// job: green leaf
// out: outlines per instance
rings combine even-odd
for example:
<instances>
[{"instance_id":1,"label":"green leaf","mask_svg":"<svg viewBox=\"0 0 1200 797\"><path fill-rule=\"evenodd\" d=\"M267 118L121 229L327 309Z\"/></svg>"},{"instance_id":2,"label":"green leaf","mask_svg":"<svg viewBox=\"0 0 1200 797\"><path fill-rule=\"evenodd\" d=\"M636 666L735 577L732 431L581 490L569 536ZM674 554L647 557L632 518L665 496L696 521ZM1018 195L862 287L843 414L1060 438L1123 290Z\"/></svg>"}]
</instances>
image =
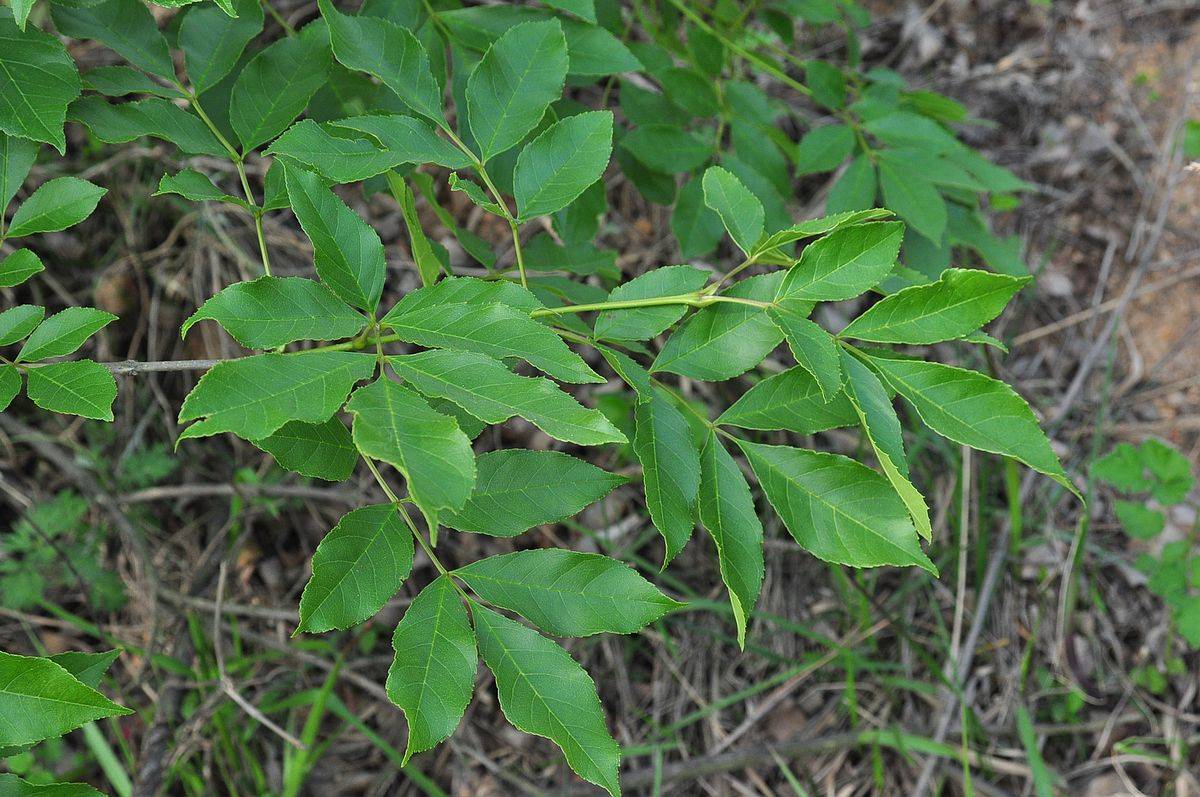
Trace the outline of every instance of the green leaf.
<instances>
[{"instance_id":1,"label":"green leaf","mask_svg":"<svg viewBox=\"0 0 1200 797\"><path fill-rule=\"evenodd\" d=\"M14 238L37 233L59 231L79 223L91 214L107 190L82 179L71 177L59 177L44 183L26 200L20 205L14 214L7 232L7 237Z\"/></svg>"},{"instance_id":2,"label":"green leaf","mask_svg":"<svg viewBox=\"0 0 1200 797\"><path fill-rule=\"evenodd\" d=\"M1131 493L1148 491L1154 483L1146 477L1146 468L1139 448L1127 443L1120 443L1105 456L1095 461L1091 469L1092 476L1111 485L1121 491Z\"/></svg>"},{"instance_id":3,"label":"green leaf","mask_svg":"<svg viewBox=\"0 0 1200 797\"><path fill-rule=\"evenodd\" d=\"M155 98L117 104L112 104L98 96L87 96L71 104L70 118L87 126L96 138L111 144L125 143L144 136L151 136L173 144L186 154L200 154L226 158L228 153L219 141L197 116L165 99Z\"/></svg>"},{"instance_id":4,"label":"green leaf","mask_svg":"<svg viewBox=\"0 0 1200 797\"><path fill-rule=\"evenodd\" d=\"M59 39L31 27L21 32L7 9L0 9L0 130L10 136L52 144L61 154L65 153L65 139L63 129L68 104L81 94L81 82L74 62Z\"/></svg>"},{"instance_id":5,"label":"green leaf","mask_svg":"<svg viewBox=\"0 0 1200 797\"><path fill-rule=\"evenodd\" d=\"M559 522L576 514L626 481L623 477L604 471L589 463L561 452L506 449L480 454L476 459L477 479L474 490L462 510L444 512L441 518L444 524L457 530L499 537L513 537L535 526Z\"/></svg>"},{"instance_id":6,"label":"green leaf","mask_svg":"<svg viewBox=\"0 0 1200 797\"><path fill-rule=\"evenodd\" d=\"M693 533L696 501L700 479L700 458L687 421L662 390L655 388L647 399L639 401L635 409L636 428L633 449L643 468L643 482L647 507L655 526L663 537L665 544L664 568L685 546Z\"/></svg>"},{"instance_id":7,"label":"green leaf","mask_svg":"<svg viewBox=\"0 0 1200 797\"><path fill-rule=\"evenodd\" d=\"M855 140L852 129L842 123L813 128L801 138L796 150L795 158L797 175L803 175L833 171L839 167L853 151Z\"/></svg>"},{"instance_id":8,"label":"green leaf","mask_svg":"<svg viewBox=\"0 0 1200 797\"><path fill-rule=\"evenodd\" d=\"M116 319L115 315L92 308L72 307L59 312L42 322L25 343L17 358L17 362L31 362L70 354L75 351L92 335Z\"/></svg>"},{"instance_id":9,"label":"green leaf","mask_svg":"<svg viewBox=\"0 0 1200 797\"><path fill-rule=\"evenodd\" d=\"M430 69L429 58L423 46L409 30L382 18L347 16L337 11L330 0L318 0L321 16L328 22L330 39L336 59L347 68L373 75L394 92L414 112L445 128L441 90Z\"/></svg>"},{"instance_id":10,"label":"green leaf","mask_svg":"<svg viewBox=\"0 0 1200 797\"><path fill-rule=\"evenodd\" d=\"M855 157L830 190L826 204L826 213L831 214L872 208L875 204L877 187L875 166L867 155L863 154Z\"/></svg>"},{"instance_id":11,"label":"green leaf","mask_svg":"<svg viewBox=\"0 0 1200 797\"><path fill-rule=\"evenodd\" d=\"M884 474L906 506L918 533L926 540L932 539L932 527L927 504L923 496L908 479L909 468L904 447L901 427L890 398L883 385L872 371L849 354L841 352L847 379L845 388L846 394L857 413L862 427Z\"/></svg>"},{"instance_id":12,"label":"green leaf","mask_svg":"<svg viewBox=\"0 0 1200 797\"><path fill-rule=\"evenodd\" d=\"M769 316L784 335L790 349L799 366L808 371L816 380L825 399L832 400L842 388L842 371L836 342L830 334L806 317L812 312L812 303L792 298L785 298L767 310Z\"/></svg>"},{"instance_id":13,"label":"green leaf","mask_svg":"<svg viewBox=\"0 0 1200 797\"><path fill-rule=\"evenodd\" d=\"M429 517L436 508L462 509L475 484L475 465L470 442L453 418L435 411L417 394L386 377L382 377L371 384L355 391L345 408L354 415L353 438L356 446L365 455L391 464L405 476L413 499Z\"/></svg>"},{"instance_id":14,"label":"green leaf","mask_svg":"<svg viewBox=\"0 0 1200 797\"><path fill-rule=\"evenodd\" d=\"M891 161L882 161L879 166L879 177L885 204L907 222L917 232L932 241L939 241L946 228L947 220L946 204L938 190L926 178L922 172L903 162Z\"/></svg>"},{"instance_id":15,"label":"green leaf","mask_svg":"<svg viewBox=\"0 0 1200 797\"><path fill-rule=\"evenodd\" d=\"M892 214L887 209L871 209L865 210L844 212L805 221L778 231L764 238L755 249L756 262L778 262L785 265L792 265L794 259L785 255L780 251L774 251L802 239L827 234L841 228L876 220L889 218Z\"/></svg>"},{"instance_id":16,"label":"green leaf","mask_svg":"<svg viewBox=\"0 0 1200 797\"><path fill-rule=\"evenodd\" d=\"M236 205L245 209L254 208L243 199L226 193L213 184L209 177L195 170L185 169L174 175L164 174L160 180L158 188L153 196L175 194L191 201L220 201Z\"/></svg>"},{"instance_id":17,"label":"green leaf","mask_svg":"<svg viewBox=\"0 0 1200 797\"><path fill-rule=\"evenodd\" d=\"M82 683L96 690L104 674L120 654L120 650L115 649L106 652L94 653L70 651L47 657L52 661L60 666Z\"/></svg>"},{"instance_id":18,"label":"green leaf","mask_svg":"<svg viewBox=\"0 0 1200 797\"><path fill-rule=\"evenodd\" d=\"M717 115L720 110L720 106L714 86L710 79L694 70L683 67L670 67L656 74L666 96L671 102L691 115L704 118Z\"/></svg>"},{"instance_id":19,"label":"green leaf","mask_svg":"<svg viewBox=\"0 0 1200 797\"><path fill-rule=\"evenodd\" d=\"M749 429L768 430L782 429L801 434L812 434L830 429L854 425L858 420L853 408L844 394L835 395L831 401L825 399L817 382L808 371L799 366L770 377L754 385L717 419L717 423Z\"/></svg>"},{"instance_id":20,"label":"green leaf","mask_svg":"<svg viewBox=\"0 0 1200 797\"><path fill-rule=\"evenodd\" d=\"M355 130L370 135L388 152L394 156L396 163L412 163L417 164L432 163L452 169L463 169L471 165L471 160L467 155L437 135L435 130L427 122L413 117L400 115L370 115L353 117L330 122L335 126Z\"/></svg>"},{"instance_id":21,"label":"green leaf","mask_svg":"<svg viewBox=\"0 0 1200 797\"><path fill-rule=\"evenodd\" d=\"M671 229L679 243L681 256L686 259L700 257L711 253L726 234L720 217L704 204L701 180L692 178L680 189L671 219Z\"/></svg>"},{"instance_id":22,"label":"green leaf","mask_svg":"<svg viewBox=\"0 0 1200 797\"><path fill-rule=\"evenodd\" d=\"M3 363L0 367L0 412L6 409L19 393L22 385L22 380L20 372L15 366Z\"/></svg>"},{"instance_id":23,"label":"green leaf","mask_svg":"<svg viewBox=\"0 0 1200 797\"><path fill-rule=\"evenodd\" d=\"M472 696L477 667L475 635L459 595L448 576L439 576L414 598L394 632L392 641L395 657L389 669L385 686L389 699L403 710L408 724L408 739L403 761L406 765L412 755L429 749L450 736L458 725Z\"/></svg>"},{"instance_id":24,"label":"green leaf","mask_svg":"<svg viewBox=\"0 0 1200 797\"><path fill-rule=\"evenodd\" d=\"M0 288L14 287L24 282L34 275L44 270L44 266L36 254L27 249L20 249L13 252L0 261Z\"/></svg>"},{"instance_id":25,"label":"green leaf","mask_svg":"<svg viewBox=\"0 0 1200 797\"><path fill-rule=\"evenodd\" d=\"M549 328L531 318L528 313L505 304L493 303L426 302L412 299L416 293L408 295L394 306L381 320L381 324L393 330L400 340L425 347L448 348L476 352L496 359L519 357L559 381L577 383L604 383L604 379L597 374Z\"/></svg>"},{"instance_id":26,"label":"green leaf","mask_svg":"<svg viewBox=\"0 0 1200 797\"><path fill-rule=\"evenodd\" d=\"M115 380L109 370L102 365L87 359L43 365L27 369L27 395L34 404L46 410L98 420L113 421L112 407L117 391Z\"/></svg>"},{"instance_id":27,"label":"green leaf","mask_svg":"<svg viewBox=\"0 0 1200 797\"><path fill-rule=\"evenodd\" d=\"M610 160L612 148L613 119L611 111L592 111L571 116L550 126L523 148L517 160L514 173L514 189L519 217L526 220L537 216L551 214L569 205L602 176Z\"/></svg>"},{"instance_id":28,"label":"green leaf","mask_svg":"<svg viewBox=\"0 0 1200 797\"><path fill-rule=\"evenodd\" d=\"M196 322L213 319L242 345L252 349L272 349L300 340L334 340L354 336L366 326L366 319L338 299L330 289L319 283L298 277L280 277L264 276L255 280L232 284L210 298L184 322L180 330L183 337Z\"/></svg>"},{"instance_id":29,"label":"green leaf","mask_svg":"<svg viewBox=\"0 0 1200 797\"><path fill-rule=\"evenodd\" d=\"M595 7L595 0L543 0L547 5L570 12L593 24L597 22Z\"/></svg>"},{"instance_id":30,"label":"green leaf","mask_svg":"<svg viewBox=\"0 0 1200 797\"><path fill-rule=\"evenodd\" d=\"M306 118L294 124L272 143L265 153L294 161L335 183L341 184L361 181L383 173L403 163L395 153L381 149L368 141L331 135L324 126Z\"/></svg>"},{"instance_id":31,"label":"green leaf","mask_svg":"<svg viewBox=\"0 0 1200 797\"><path fill-rule=\"evenodd\" d=\"M877 285L894 267L904 232L904 224L897 222L875 222L838 229L805 248L798 263L788 272L778 295L818 301L836 301L852 298Z\"/></svg>"},{"instance_id":32,"label":"green leaf","mask_svg":"<svg viewBox=\"0 0 1200 797\"><path fill-rule=\"evenodd\" d=\"M617 340L647 340L663 332L682 317L688 309L683 303L600 312L595 320L595 334L598 339ZM711 274L689 265L676 265L656 268L617 286L608 296L608 302L649 299L691 293L705 286Z\"/></svg>"},{"instance_id":33,"label":"green leaf","mask_svg":"<svg viewBox=\"0 0 1200 797\"><path fill-rule=\"evenodd\" d=\"M491 604L516 612L542 630L556 636L587 636L599 633L634 633L681 604L667 597L628 565L603 555L548 548L490 556L454 571L479 597Z\"/></svg>"},{"instance_id":34,"label":"green leaf","mask_svg":"<svg viewBox=\"0 0 1200 797\"><path fill-rule=\"evenodd\" d=\"M473 203L494 215L501 216L505 214L505 209L488 196L484 189L472 180L460 178L456 173L451 173L448 182L452 190L459 191L466 194Z\"/></svg>"},{"instance_id":35,"label":"green leaf","mask_svg":"<svg viewBox=\"0 0 1200 797\"><path fill-rule=\"evenodd\" d=\"M514 146L534 129L550 104L561 96L568 67L567 45L561 24L556 20L520 24L509 30L492 44L469 77L466 88L466 102L471 130L483 162Z\"/></svg>"},{"instance_id":36,"label":"green leaf","mask_svg":"<svg viewBox=\"0 0 1200 797\"><path fill-rule=\"evenodd\" d=\"M232 87L229 110L230 123L245 152L254 149L283 132L305 109L315 92L326 84L331 57L321 26L309 25L298 35L279 40L257 53L242 69Z\"/></svg>"},{"instance_id":37,"label":"green leaf","mask_svg":"<svg viewBox=\"0 0 1200 797\"><path fill-rule=\"evenodd\" d=\"M1154 477L1155 483L1151 489L1152 498L1164 504L1174 504L1184 501L1194 485L1194 478L1191 471L1191 463L1184 455L1174 448L1155 438L1151 438L1144 441L1141 446L1141 454L1145 465Z\"/></svg>"},{"instance_id":38,"label":"green leaf","mask_svg":"<svg viewBox=\"0 0 1200 797\"><path fill-rule=\"evenodd\" d=\"M742 183L734 174L719 166L712 166L703 175L704 202L718 214L731 237L743 252L749 254L763 234L764 212L762 204Z\"/></svg>"},{"instance_id":39,"label":"green leaf","mask_svg":"<svg viewBox=\"0 0 1200 797\"><path fill-rule=\"evenodd\" d=\"M386 178L392 194L400 206L401 212L410 241L410 251L423 285L427 286L435 283L444 269L437 252L425 232L416 208L414 193L405 181L396 173L390 171Z\"/></svg>"},{"instance_id":40,"label":"green leaf","mask_svg":"<svg viewBox=\"0 0 1200 797\"><path fill-rule=\"evenodd\" d=\"M107 97L123 97L133 94L145 94L170 99L183 99L184 95L177 89L165 86L148 75L130 66L118 65L95 67L82 75L84 89L95 91Z\"/></svg>"},{"instance_id":41,"label":"green leaf","mask_svg":"<svg viewBox=\"0 0 1200 797\"><path fill-rule=\"evenodd\" d=\"M104 0L98 3L65 4L55 3L50 6L56 27L61 34L76 39L92 39L103 43L134 65L148 72L170 79L175 79L174 67L166 40L158 29L155 19L145 4L136 0Z\"/></svg>"},{"instance_id":42,"label":"green leaf","mask_svg":"<svg viewBox=\"0 0 1200 797\"><path fill-rule=\"evenodd\" d=\"M16 24L21 31L25 30L28 17L36 0L11 0L11 7Z\"/></svg>"},{"instance_id":43,"label":"green leaf","mask_svg":"<svg viewBox=\"0 0 1200 797\"><path fill-rule=\"evenodd\" d=\"M875 342L914 344L926 344L961 338L975 331L998 316L1014 295L1029 281L1030 277L1015 277L976 270L946 269L937 282L903 289L882 299L845 327L839 336Z\"/></svg>"},{"instance_id":44,"label":"green leaf","mask_svg":"<svg viewBox=\"0 0 1200 797\"><path fill-rule=\"evenodd\" d=\"M712 157L712 148L709 142L690 132L670 124L652 124L640 126L626 134L620 143L636 160L655 172L670 174L689 172L707 162Z\"/></svg>"},{"instance_id":45,"label":"green leaf","mask_svg":"<svg viewBox=\"0 0 1200 797\"><path fill-rule=\"evenodd\" d=\"M804 63L806 85L811 89L813 98L819 103L832 110L837 110L845 106L846 96L846 81L842 70L836 66L827 62L816 60L809 60Z\"/></svg>"},{"instance_id":46,"label":"green leaf","mask_svg":"<svg viewBox=\"0 0 1200 797\"><path fill-rule=\"evenodd\" d=\"M916 532L905 506L885 478L862 464L843 456L781 446L765 445L738 440L765 494L798 544L822 560L858 567L917 565L936 575L937 569L920 548Z\"/></svg>"},{"instance_id":47,"label":"green leaf","mask_svg":"<svg viewBox=\"0 0 1200 797\"><path fill-rule=\"evenodd\" d=\"M764 532L756 511L750 489L741 470L720 441L715 432L709 432L700 456L701 478L698 495L699 518L716 546L722 580L727 587L737 628L739 647L744 649L747 624L758 598L764 574L763 542Z\"/></svg>"},{"instance_id":48,"label":"green leaf","mask_svg":"<svg viewBox=\"0 0 1200 797\"><path fill-rule=\"evenodd\" d=\"M23 780L12 774L0 774L0 793L6 797L103 797L102 793L83 783L66 783L34 784Z\"/></svg>"},{"instance_id":49,"label":"green leaf","mask_svg":"<svg viewBox=\"0 0 1200 797\"><path fill-rule=\"evenodd\" d=\"M0 715L6 719L0 725L0 746L29 744L64 734L89 722L107 717L131 714L130 710L117 705L95 690L81 683L60 666L45 658L22 656L0 652Z\"/></svg>"},{"instance_id":50,"label":"green leaf","mask_svg":"<svg viewBox=\"0 0 1200 797\"><path fill-rule=\"evenodd\" d=\"M1065 473L1027 403L1008 385L978 373L938 363L877 357L869 357L870 365L911 405L926 424L937 433L953 441L980 450L1011 457L1052 478L1077 495L1077 490Z\"/></svg>"},{"instance_id":51,"label":"green leaf","mask_svg":"<svg viewBox=\"0 0 1200 797\"><path fill-rule=\"evenodd\" d=\"M1114 510L1117 518L1127 533L1132 537L1143 540L1152 539L1162 532L1165 527L1165 516L1160 512L1150 509L1140 502L1117 500L1114 504Z\"/></svg>"},{"instance_id":52,"label":"green leaf","mask_svg":"<svg viewBox=\"0 0 1200 797\"><path fill-rule=\"evenodd\" d=\"M287 166L285 172L289 198L298 220L313 244L316 270L322 281L342 300L359 308L373 313L377 307L382 290L386 267L384 249L377 233L311 172Z\"/></svg>"},{"instance_id":53,"label":"green leaf","mask_svg":"<svg viewBox=\"0 0 1200 797\"><path fill-rule=\"evenodd\" d=\"M322 540L312 557L312 575L301 596L299 608L300 621L294 633L315 633L354 626L374 615L399 589L412 568L414 551L412 534L398 514L405 509L389 504L358 508L346 514Z\"/></svg>"},{"instance_id":54,"label":"green leaf","mask_svg":"<svg viewBox=\"0 0 1200 797\"><path fill-rule=\"evenodd\" d=\"M39 145L32 141L0 133L0 214L4 211L24 182L36 159ZM4 22L0 22L1 28Z\"/></svg>"},{"instance_id":55,"label":"green leaf","mask_svg":"<svg viewBox=\"0 0 1200 797\"><path fill-rule=\"evenodd\" d=\"M201 419L183 431L180 440L231 432L249 441L265 439L291 420L315 424L326 422L339 409L355 383L371 376L375 368L375 356L363 353L315 351L286 354L270 353L220 362L204 374L183 403L179 416L179 423Z\"/></svg>"},{"instance_id":56,"label":"green leaf","mask_svg":"<svg viewBox=\"0 0 1200 797\"><path fill-rule=\"evenodd\" d=\"M32 332L42 321L45 311L43 307L31 305L18 305L0 313L0 346L11 345L22 340Z\"/></svg>"},{"instance_id":57,"label":"green leaf","mask_svg":"<svg viewBox=\"0 0 1200 797\"><path fill-rule=\"evenodd\" d=\"M664 371L707 381L718 381L738 376L761 362L783 339L783 335L771 320L763 307L731 303L718 303L699 310L670 336L652 365L651 371ZM777 272L740 281L723 295L769 303L775 296L784 272Z\"/></svg>"},{"instance_id":58,"label":"green leaf","mask_svg":"<svg viewBox=\"0 0 1200 797\"><path fill-rule=\"evenodd\" d=\"M324 422L313 424L296 421L289 422L267 437L252 443L273 456L281 467L305 476L336 482L344 481L350 477L358 460L358 453L349 432L340 420L335 416Z\"/></svg>"},{"instance_id":59,"label":"green leaf","mask_svg":"<svg viewBox=\"0 0 1200 797\"><path fill-rule=\"evenodd\" d=\"M446 350L431 350L419 353L388 358L393 369L423 394L450 400L474 416L491 424L501 423L516 415L526 419L550 436L560 440L586 446L626 442L625 437L597 410L584 407L548 379L519 376L508 370L502 363L478 353Z\"/></svg>"},{"instance_id":60,"label":"green leaf","mask_svg":"<svg viewBox=\"0 0 1200 797\"><path fill-rule=\"evenodd\" d=\"M200 94L215 86L233 70L248 43L260 33L263 27L264 17L262 6L255 0L235 0L236 17L232 17L214 5L199 5L188 10L179 26L178 47L183 50L188 79L194 92Z\"/></svg>"},{"instance_id":61,"label":"green leaf","mask_svg":"<svg viewBox=\"0 0 1200 797\"><path fill-rule=\"evenodd\" d=\"M480 654L494 675L500 704L506 718L519 730L550 739L561 748L571 768L581 777L604 788L614 797L619 794L618 772L620 749L607 730L594 682L565 650L536 632L476 603L472 608Z\"/></svg>"}]
</instances>

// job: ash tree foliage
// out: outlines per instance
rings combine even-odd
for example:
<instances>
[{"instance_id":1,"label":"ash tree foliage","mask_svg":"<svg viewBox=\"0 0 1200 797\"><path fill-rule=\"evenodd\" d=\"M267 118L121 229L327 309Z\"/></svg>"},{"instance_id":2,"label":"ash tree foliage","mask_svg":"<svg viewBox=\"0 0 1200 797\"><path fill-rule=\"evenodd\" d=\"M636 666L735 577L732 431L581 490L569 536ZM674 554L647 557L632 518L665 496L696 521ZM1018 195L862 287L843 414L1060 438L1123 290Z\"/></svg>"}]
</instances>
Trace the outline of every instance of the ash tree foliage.
<instances>
[{"instance_id":1,"label":"ash tree foliage","mask_svg":"<svg viewBox=\"0 0 1200 797\"><path fill-rule=\"evenodd\" d=\"M954 125L971 123L962 105L932 92L910 90L894 71L859 68L856 30L866 19L853 0L709 5L676 0L625 5L607 0L484 5L368 0L357 10L321 0L296 28L254 0L199 1L166 13L135 0L20 1L0 11L0 200L9 203L39 156L50 166L70 124L98 146L151 138L178 150L157 186L161 202L223 203L242 213L257 237L263 275L218 290L181 326L216 325L250 352L208 368L179 408L179 446L224 433L243 438L298 475L337 482L365 467L389 500L347 512L316 549L295 633L342 630L371 618L408 580L419 548L437 568L398 623L386 691L408 720L407 758L451 736L472 698L479 661L492 672L502 711L515 728L553 740L577 775L617 795L619 755L591 678L554 638L635 632L681 606L626 563L600 554L534 546L449 569L437 552L448 532L508 537L570 518L629 480L591 463L633 455L666 569L701 527L713 542L741 644L763 580L763 517L774 510L798 545L821 560L853 567L914 566L934 573L928 505L910 473L900 414L957 443L1012 458L1075 491L1026 401L992 376L926 359L922 345L1004 346L982 331L1028 281L1012 242L990 235L983 209L1010 206L1026 185L959 142ZM72 355L115 318L96 309L17 306L0 314L2 404L24 392L39 408L110 421L116 386L107 366ZM94 691L73 662L2 655L0 745L22 745L121 710ZM629 279L596 240L607 211L606 187L622 179L669 212L678 257ZM5 245L78 223L94 211L105 189L70 176L47 180L16 208L0 233ZM387 194L401 211L417 287L393 302L401 262L390 262L378 234L345 200L352 195ZM263 221L296 222L313 246L312 266L298 274L274 274ZM474 450L483 429L520 416L558 443L554 450ZM845 32L847 64L793 56L798 25L828 25ZM457 191L512 233L497 247L460 225L441 204ZM474 264L471 277L455 273L447 249L422 228L417 202L429 206ZM726 407L702 408L688 398L690 383L733 381L748 388ZM821 218L795 219L799 180L830 174ZM868 295L867 308L836 334L819 323L816 306ZM0 284L11 288L43 270L32 249L15 248L0 265ZM812 448L812 434L857 428L863 443L857 459ZM102 48L106 64L79 74L70 43ZM628 397L624 412L600 412L591 384Z\"/></svg>"}]
</instances>

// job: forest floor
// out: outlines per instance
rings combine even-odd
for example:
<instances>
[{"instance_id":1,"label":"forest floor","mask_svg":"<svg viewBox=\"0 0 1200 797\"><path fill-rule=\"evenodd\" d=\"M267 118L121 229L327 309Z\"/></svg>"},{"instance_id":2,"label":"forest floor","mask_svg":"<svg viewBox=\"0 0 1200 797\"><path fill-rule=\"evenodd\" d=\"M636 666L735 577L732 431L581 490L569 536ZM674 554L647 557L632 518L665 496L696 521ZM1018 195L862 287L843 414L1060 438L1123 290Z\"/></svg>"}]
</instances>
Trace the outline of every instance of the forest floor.
<instances>
[{"instance_id":1,"label":"forest floor","mask_svg":"<svg viewBox=\"0 0 1200 797\"><path fill-rule=\"evenodd\" d=\"M659 581L693 606L634 637L581 640L569 648L594 676L626 757L623 780L631 794L713 795L974 793L979 794L1200 795L1200 653L1184 653L1180 669L1167 613L1132 563L1145 546L1119 531L1108 492L1088 478L1090 463L1118 442L1162 437L1200 466L1200 172L1188 169L1177 141L1185 120L1200 116L1200 12L1174 2L938 0L924 4L871 3L876 21L863 34L864 58L963 102L984 124L966 129L967 141L1039 188L1016 209L996 217L997 230L1017 235L1035 282L990 332L1012 344L992 365L1032 403L1091 501L1088 518L1064 491L918 434L916 476L931 497L936 545L961 553L941 579L891 569L856 573L824 565L781 541L781 529L767 527L767 581L741 654L708 545L693 544ZM511 731L485 687L451 742L399 769L405 722L381 690L390 657L390 632L408 600L402 592L370 625L340 638L290 638L312 549L343 511L377 489L365 479L327 488L288 478L252 447L228 439L174 456L175 409L195 377L168 373L123 377L114 427L0 416L0 510L9 521L93 524L66 554L106 577L45 561L31 606L0 608L0 644L24 649L33 634L51 651L125 646L115 674L132 703L156 706L153 728L123 726L123 743L56 748L62 754L168 769L185 763L218 793L255 794L278 786L291 748L283 735L299 735L314 704L326 711L306 794L421 795L426 776L457 797L594 793L568 775L549 743ZM175 330L199 302L232 279L252 277L253 232L217 209L184 215L145 199L161 171L159 153L128 147L92 160L78 173L113 186L107 218L49 241L59 262L97 267L49 270L46 284L66 302L94 304L120 315L119 350L102 352L107 360L233 356L229 342L199 328L183 343ZM606 239L628 271L673 255L665 212L618 186ZM620 490L578 518L582 529L633 546L649 528L634 492ZM380 232L393 264L408 261L395 203L378 196L358 205ZM311 260L305 241L282 225L266 230L287 274ZM1167 539L1186 539L1197 519L1186 504L1169 513ZM484 550L479 538L458 534L450 558L467 560ZM529 430L510 423L505 442L537 445Z\"/></svg>"}]
</instances>

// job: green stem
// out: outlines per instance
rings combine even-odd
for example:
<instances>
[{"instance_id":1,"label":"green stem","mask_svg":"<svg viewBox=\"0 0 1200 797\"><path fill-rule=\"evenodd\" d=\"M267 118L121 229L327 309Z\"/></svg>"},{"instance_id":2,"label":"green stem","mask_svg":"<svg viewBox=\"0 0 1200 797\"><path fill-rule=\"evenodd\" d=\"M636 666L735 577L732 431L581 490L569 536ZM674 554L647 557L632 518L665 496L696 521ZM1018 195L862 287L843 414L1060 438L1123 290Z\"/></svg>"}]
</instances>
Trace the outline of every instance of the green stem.
<instances>
[{"instance_id":1,"label":"green stem","mask_svg":"<svg viewBox=\"0 0 1200 797\"><path fill-rule=\"evenodd\" d=\"M258 207L250 186L244 163L244 157L228 140L204 110L195 93L177 79L174 86L184 94L190 106L227 152L237 172L241 186L247 201L253 208L251 212L254 218L255 229L264 271L267 276L271 275L270 263L262 220L262 210Z\"/></svg>"},{"instance_id":2,"label":"green stem","mask_svg":"<svg viewBox=\"0 0 1200 797\"><path fill-rule=\"evenodd\" d=\"M286 35L290 37L296 34L295 28L289 24L275 8L271 4L268 0L262 0L262 4L267 12L280 26L284 31Z\"/></svg>"},{"instance_id":3,"label":"green stem","mask_svg":"<svg viewBox=\"0 0 1200 797\"><path fill-rule=\"evenodd\" d=\"M509 219L509 225L514 247L515 257L522 287L527 289L528 285L524 260L522 247L520 241L519 230L517 222L513 219Z\"/></svg>"},{"instance_id":4,"label":"green stem","mask_svg":"<svg viewBox=\"0 0 1200 797\"><path fill-rule=\"evenodd\" d=\"M425 539L408 513L403 507L405 501L399 498L387 483L373 459L359 451L362 459L391 503L395 505L396 511L402 518L410 530L416 541L442 576L446 576L464 600L469 600L468 596L454 580L450 572L440 560L432 548Z\"/></svg>"},{"instance_id":5,"label":"green stem","mask_svg":"<svg viewBox=\"0 0 1200 797\"><path fill-rule=\"evenodd\" d=\"M683 0L667 0L670 4L674 6L700 28L716 38L727 48L764 71L770 74L804 96L812 96L812 91L808 87L790 77L777 67L759 56L735 43L722 33L711 26Z\"/></svg>"}]
</instances>

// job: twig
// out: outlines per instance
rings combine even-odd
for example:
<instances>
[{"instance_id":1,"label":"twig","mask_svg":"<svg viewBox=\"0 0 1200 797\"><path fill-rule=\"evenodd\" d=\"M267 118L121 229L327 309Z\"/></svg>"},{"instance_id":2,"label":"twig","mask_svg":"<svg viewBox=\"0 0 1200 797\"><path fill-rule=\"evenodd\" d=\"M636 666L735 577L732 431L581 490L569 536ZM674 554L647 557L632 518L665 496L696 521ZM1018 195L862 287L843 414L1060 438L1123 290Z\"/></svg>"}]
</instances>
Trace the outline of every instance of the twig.
<instances>
[{"instance_id":1,"label":"twig","mask_svg":"<svg viewBox=\"0 0 1200 797\"><path fill-rule=\"evenodd\" d=\"M222 602L227 575L227 563L222 561L219 566L219 573L216 594L213 606L213 646L218 672L218 680L222 690L227 696L252 718L297 749L306 750L307 746L297 738L275 723L239 693L226 671L223 653L221 628L222 614Z\"/></svg>"}]
</instances>

